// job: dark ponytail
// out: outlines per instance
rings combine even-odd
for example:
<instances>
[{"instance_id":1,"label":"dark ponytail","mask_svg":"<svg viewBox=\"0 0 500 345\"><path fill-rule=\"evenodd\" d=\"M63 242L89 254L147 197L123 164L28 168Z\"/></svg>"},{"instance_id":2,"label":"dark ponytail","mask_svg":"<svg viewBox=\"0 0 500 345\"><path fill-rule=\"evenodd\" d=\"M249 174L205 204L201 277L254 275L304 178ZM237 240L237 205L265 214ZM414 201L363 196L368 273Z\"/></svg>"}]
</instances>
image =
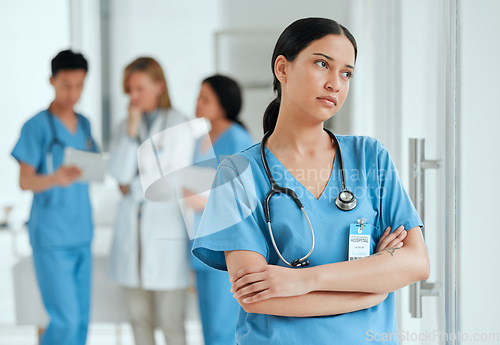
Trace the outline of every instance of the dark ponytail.
<instances>
[{"instance_id":1,"label":"dark ponytail","mask_svg":"<svg viewBox=\"0 0 500 345\"><path fill-rule=\"evenodd\" d=\"M263 128L265 133L274 131L278 117L281 99L281 85L274 72L274 65L278 56L282 55L290 62L294 61L300 52L308 46L314 41L331 34L345 36L352 43L354 50L356 60L357 54L357 45L355 39L348 29L334 21L330 19L322 18L304 18L294 22L287 27L279 37L273 52L271 63L271 68L273 75L273 90L277 93L277 97L268 105L264 114L263 121Z\"/></svg>"},{"instance_id":2,"label":"dark ponytail","mask_svg":"<svg viewBox=\"0 0 500 345\"><path fill-rule=\"evenodd\" d=\"M270 131L274 131L277 122L280 106L280 100L279 98L275 98L267 107L264 114L263 121L263 125L264 133L266 133Z\"/></svg>"}]
</instances>

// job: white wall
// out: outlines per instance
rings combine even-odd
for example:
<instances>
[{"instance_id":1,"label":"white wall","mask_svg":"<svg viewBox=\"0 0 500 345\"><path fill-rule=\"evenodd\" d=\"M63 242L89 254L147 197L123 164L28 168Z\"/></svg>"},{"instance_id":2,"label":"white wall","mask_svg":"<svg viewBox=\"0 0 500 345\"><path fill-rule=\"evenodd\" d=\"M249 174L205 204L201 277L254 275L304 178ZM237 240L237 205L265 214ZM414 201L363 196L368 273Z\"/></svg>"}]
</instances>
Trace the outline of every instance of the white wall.
<instances>
[{"instance_id":1,"label":"white wall","mask_svg":"<svg viewBox=\"0 0 500 345\"><path fill-rule=\"evenodd\" d=\"M350 28L350 3L340 0L325 1L315 0L311 1L293 0L283 0L269 1L265 0L243 1L221 0L221 29L232 31L263 31L267 32L272 42L267 55L259 54L259 71L265 71L272 82L271 59L274 45L282 31L295 20L307 17L329 17ZM272 90L272 85L266 88L252 89L244 89L244 105L241 116L256 141L260 141L262 134L262 118L266 107L275 96ZM340 112L334 116L333 128L337 133L347 131L349 112L349 97ZM237 69L232 74L241 82L243 73L239 74ZM241 66L242 70L246 66Z\"/></svg>"},{"instance_id":2,"label":"white wall","mask_svg":"<svg viewBox=\"0 0 500 345\"><path fill-rule=\"evenodd\" d=\"M127 0L111 0L111 7L111 106L113 125L125 118L129 99L123 93L122 85L123 69L131 62L139 56L150 56L158 60L164 70L173 107L194 118L196 103L202 79L214 73L213 38L219 22L219 0L167 1L147 0L143 1Z\"/></svg>"},{"instance_id":3,"label":"white wall","mask_svg":"<svg viewBox=\"0 0 500 345\"><path fill-rule=\"evenodd\" d=\"M500 89L499 85L500 75L500 47L498 39L500 35L500 22L497 17L500 12L500 2L493 0L459 0L459 40L460 44L459 57L459 100L460 121L459 125L460 165L459 206L460 238L460 286L459 297L461 312L461 330L467 332L500 332L499 320L500 300L497 289L500 284L500 270L498 266L500 262L500 232L496 226L500 205L498 195L500 195L500 184L498 180L500 165L498 150L500 146L500 109L498 103Z\"/></svg>"},{"instance_id":4,"label":"white wall","mask_svg":"<svg viewBox=\"0 0 500 345\"><path fill-rule=\"evenodd\" d=\"M67 0L49 0L45 1L32 0L2 1L0 5L0 41L2 45L0 57L0 66L2 66L0 88L0 96L2 107L0 123L0 165L2 169L0 183L0 219L3 220L3 205L14 205L13 217L18 221L26 221L32 194L28 192L22 193L18 186L19 167L16 161L9 156L19 136L22 125L29 118L41 110L48 107L53 97L53 90L49 82L50 72L50 61L60 50L68 49L70 45L69 28L69 9Z\"/></svg>"}]
</instances>

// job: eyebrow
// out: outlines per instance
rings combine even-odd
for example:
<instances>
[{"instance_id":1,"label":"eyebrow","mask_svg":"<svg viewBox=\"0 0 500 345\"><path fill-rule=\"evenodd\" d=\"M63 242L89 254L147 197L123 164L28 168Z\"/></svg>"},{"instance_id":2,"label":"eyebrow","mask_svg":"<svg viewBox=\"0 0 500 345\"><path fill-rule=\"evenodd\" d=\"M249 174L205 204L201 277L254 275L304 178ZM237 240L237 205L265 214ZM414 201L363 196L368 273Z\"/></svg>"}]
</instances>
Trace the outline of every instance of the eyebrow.
<instances>
[{"instance_id":1,"label":"eyebrow","mask_svg":"<svg viewBox=\"0 0 500 345\"><path fill-rule=\"evenodd\" d=\"M325 58L330 61L336 61L333 58L329 56L322 53L313 53L313 55L323 56ZM354 70L354 67L351 65L347 64L344 66L350 68Z\"/></svg>"}]
</instances>

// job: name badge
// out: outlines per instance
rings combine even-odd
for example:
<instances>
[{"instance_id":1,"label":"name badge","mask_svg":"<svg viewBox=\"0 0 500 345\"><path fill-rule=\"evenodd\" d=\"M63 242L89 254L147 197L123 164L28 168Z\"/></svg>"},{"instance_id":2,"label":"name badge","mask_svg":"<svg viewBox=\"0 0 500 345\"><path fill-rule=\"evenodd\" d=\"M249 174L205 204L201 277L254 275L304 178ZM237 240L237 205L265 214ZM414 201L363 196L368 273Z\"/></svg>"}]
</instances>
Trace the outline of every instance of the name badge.
<instances>
[{"instance_id":1,"label":"name badge","mask_svg":"<svg viewBox=\"0 0 500 345\"><path fill-rule=\"evenodd\" d=\"M349 241L348 261L351 261L371 255L371 234L374 227L370 224L365 224L365 219L363 218L358 220L356 224L350 224Z\"/></svg>"}]
</instances>

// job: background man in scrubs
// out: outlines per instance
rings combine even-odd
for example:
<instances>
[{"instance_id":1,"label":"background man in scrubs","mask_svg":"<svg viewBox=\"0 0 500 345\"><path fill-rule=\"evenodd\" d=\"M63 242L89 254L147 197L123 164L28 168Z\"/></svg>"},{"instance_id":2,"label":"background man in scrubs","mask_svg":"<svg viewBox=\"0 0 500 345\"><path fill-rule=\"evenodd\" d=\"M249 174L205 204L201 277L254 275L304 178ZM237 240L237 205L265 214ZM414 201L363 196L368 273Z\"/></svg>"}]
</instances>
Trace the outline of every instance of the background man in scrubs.
<instances>
[{"instance_id":1,"label":"background man in scrubs","mask_svg":"<svg viewBox=\"0 0 500 345\"><path fill-rule=\"evenodd\" d=\"M41 345L70 345L85 344L86 340L89 317L91 273L91 253L90 248L93 230L89 197L87 184L76 181L81 175L79 168L62 166L64 147L71 147L79 150L98 151L92 136L89 121L83 116L74 112L73 108L78 101L82 92L88 65L82 54L76 54L68 49L60 52L51 62L52 74L50 82L55 92L55 97L48 109L43 110L28 120L23 126L20 137L11 154L20 163L20 189L33 191L34 195L28 227L36 275L44 305L51 320L41 338Z\"/></svg>"}]
</instances>

